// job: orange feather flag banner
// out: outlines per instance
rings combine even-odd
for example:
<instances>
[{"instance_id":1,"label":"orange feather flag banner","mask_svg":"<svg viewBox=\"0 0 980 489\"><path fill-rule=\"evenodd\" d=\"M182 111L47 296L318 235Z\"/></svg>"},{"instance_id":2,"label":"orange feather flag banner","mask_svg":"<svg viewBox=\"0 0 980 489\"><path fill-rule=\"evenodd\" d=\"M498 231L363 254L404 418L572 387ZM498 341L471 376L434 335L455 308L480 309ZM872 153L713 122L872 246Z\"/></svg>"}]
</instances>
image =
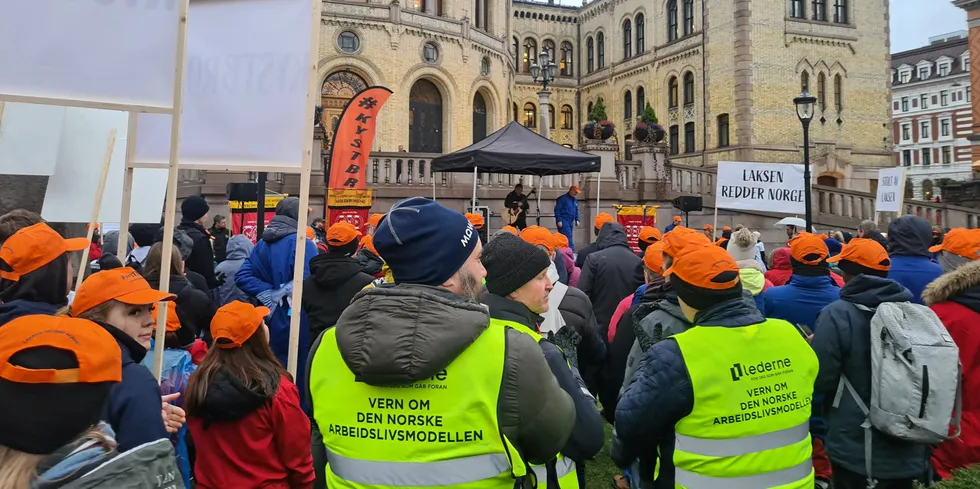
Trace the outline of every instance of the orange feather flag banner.
<instances>
[{"instance_id":1,"label":"orange feather flag banner","mask_svg":"<svg viewBox=\"0 0 980 489\"><path fill-rule=\"evenodd\" d=\"M392 93L389 88L377 86L371 86L357 93L349 102L342 113L331 145L328 189L357 189L362 190L366 188L366 171L376 131L377 117L381 109Z\"/></svg>"}]
</instances>

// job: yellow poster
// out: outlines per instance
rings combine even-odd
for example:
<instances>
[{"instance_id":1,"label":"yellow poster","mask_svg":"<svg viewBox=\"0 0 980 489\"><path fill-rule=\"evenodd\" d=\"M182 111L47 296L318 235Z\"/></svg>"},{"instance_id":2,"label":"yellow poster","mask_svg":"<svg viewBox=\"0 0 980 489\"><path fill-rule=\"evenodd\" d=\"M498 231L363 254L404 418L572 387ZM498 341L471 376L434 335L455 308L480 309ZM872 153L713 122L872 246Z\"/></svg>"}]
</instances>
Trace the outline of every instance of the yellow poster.
<instances>
[{"instance_id":1,"label":"yellow poster","mask_svg":"<svg viewBox=\"0 0 980 489\"><path fill-rule=\"evenodd\" d=\"M371 207L372 201L372 189L328 189L327 195L328 207L334 208L339 207Z\"/></svg>"}]
</instances>

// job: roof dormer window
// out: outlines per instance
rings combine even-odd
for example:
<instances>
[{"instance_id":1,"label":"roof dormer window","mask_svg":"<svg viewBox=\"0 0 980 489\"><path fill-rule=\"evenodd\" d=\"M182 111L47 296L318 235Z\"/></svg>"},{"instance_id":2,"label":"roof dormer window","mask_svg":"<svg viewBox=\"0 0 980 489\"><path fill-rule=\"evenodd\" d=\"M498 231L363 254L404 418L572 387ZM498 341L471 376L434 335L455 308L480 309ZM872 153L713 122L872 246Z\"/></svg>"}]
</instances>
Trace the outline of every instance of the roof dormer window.
<instances>
[{"instance_id":1,"label":"roof dormer window","mask_svg":"<svg viewBox=\"0 0 980 489\"><path fill-rule=\"evenodd\" d=\"M965 52L961 57L961 67L962 71L966 71L968 72L970 68L970 54L969 52Z\"/></svg>"},{"instance_id":2,"label":"roof dormer window","mask_svg":"<svg viewBox=\"0 0 980 489\"><path fill-rule=\"evenodd\" d=\"M921 81L922 80L928 79L930 75L930 71L928 67L919 67L918 70L918 77Z\"/></svg>"},{"instance_id":3,"label":"roof dormer window","mask_svg":"<svg viewBox=\"0 0 980 489\"><path fill-rule=\"evenodd\" d=\"M903 69L898 72L899 82L902 83L909 83L911 76L911 68L906 68L908 69Z\"/></svg>"},{"instance_id":4,"label":"roof dormer window","mask_svg":"<svg viewBox=\"0 0 980 489\"><path fill-rule=\"evenodd\" d=\"M950 74L953 59L947 56L941 56L936 62L936 66L937 72L939 76L944 77Z\"/></svg>"}]
</instances>

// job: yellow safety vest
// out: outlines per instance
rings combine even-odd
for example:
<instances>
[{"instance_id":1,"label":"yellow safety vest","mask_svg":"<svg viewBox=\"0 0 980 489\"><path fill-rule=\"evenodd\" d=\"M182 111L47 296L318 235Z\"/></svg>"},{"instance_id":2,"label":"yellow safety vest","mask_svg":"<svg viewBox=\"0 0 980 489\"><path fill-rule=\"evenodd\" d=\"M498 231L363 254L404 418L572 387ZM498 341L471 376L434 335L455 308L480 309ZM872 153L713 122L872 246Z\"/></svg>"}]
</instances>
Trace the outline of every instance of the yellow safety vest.
<instances>
[{"instance_id":1,"label":"yellow safety vest","mask_svg":"<svg viewBox=\"0 0 980 489\"><path fill-rule=\"evenodd\" d=\"M809 428L813 387L818 369L816 355L791 324L783 320L769 319L764 323L736 328L697 326L673 337L678 343L691 379L695 398L693 411L675 425L676 439L673 457L676 487L688 489L758 489L763 488L812 489L814 485Z\"/></svg>"},{"instance_id":2,"label":"yellow safety vest","mask_svg":"<svg viewBox=\"0 0 980 489\"><path fill-rule=\"evenodd\" d=\"M497 415L498 399L502 380L506 347L505 328L492 325L445 369L430 378L407 385L374 386L358 381L342 359L337 343L336 329L327 330L314 356L310 374L310 387L314 405L314 417L321 431L327 452L327 487L359 489L437 486L464 489L514 489L516 479L527 475L526 465L516 449L500 431Z\"/></svg>"},{"instance_id":3,"label":"yellow safety vest","mask_svg":"<svg viewBox=\"0 0 980 489\"><path fill-rule=\"evenodd\" d=\"M559 485L561 489L579 489L579 483L575 462L559 453L556 458L555 463L555 467ZM491 318L491 325L497 325L514 329L523 333L530 335L537 342L541 341L543 337L537 332L520 323ZM532 464L531 466L535 473L539 489L547 489L547 469L546 465L536 465Z\"/></svg>"}]
</instances>

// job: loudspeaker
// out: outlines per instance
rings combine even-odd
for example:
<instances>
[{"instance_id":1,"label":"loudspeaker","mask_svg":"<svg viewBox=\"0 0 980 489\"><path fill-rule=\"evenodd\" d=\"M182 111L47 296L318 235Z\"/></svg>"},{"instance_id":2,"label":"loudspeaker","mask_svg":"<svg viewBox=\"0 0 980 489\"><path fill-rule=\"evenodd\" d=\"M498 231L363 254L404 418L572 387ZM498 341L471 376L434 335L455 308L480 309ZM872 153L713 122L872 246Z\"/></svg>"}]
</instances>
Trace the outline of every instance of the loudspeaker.
<instances>
[{"instance_id":1,"label":"loudspeaker","mask_svg":"<svg viewBox=\"0 0 980 489\"><path fill-rule=\"evenodd\" d=\"M241 183L232 182L227 184L226 188L227 198L233 201L256 201L258 190L258 184L253 182Z\"/></svg>"},{"instance_id":2,"label":"loudspeaker","mask_svg":"<svg viewBox=\"0 0 980 489\"><path fill-rule=\"evenodd\" d=\"M683 212L690 212L701 211L703 200L701 196L681 196L674 199L672 202L673 207Z\"/></svg>"}]
</instances>

